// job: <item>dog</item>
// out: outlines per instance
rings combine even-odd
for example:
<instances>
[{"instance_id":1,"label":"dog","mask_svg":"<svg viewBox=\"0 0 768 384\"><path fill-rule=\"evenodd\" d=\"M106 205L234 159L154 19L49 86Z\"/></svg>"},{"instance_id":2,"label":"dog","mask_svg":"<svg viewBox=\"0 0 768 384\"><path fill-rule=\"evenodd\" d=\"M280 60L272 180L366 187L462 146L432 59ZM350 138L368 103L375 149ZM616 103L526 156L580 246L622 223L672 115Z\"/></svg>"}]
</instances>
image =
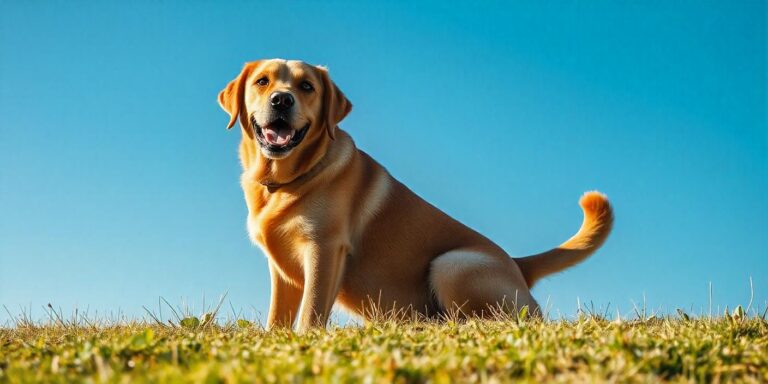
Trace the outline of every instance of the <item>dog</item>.
<instances>
[{"instance_id":1,"label":"dog","mask_svg":"<svg viewBox=\"0 0 768 384\"><path fill-rule=\"evenodd\" d=\"M450 217L418 196L391 176L384 167L356 147L350 136L337 125L351 112L352 104L332 80L326 68L297 61L270 59L246 63L240 73L218 95L218 103L230 116L228 130L239 121L242 131L239 155L243 170L240 180L248 210L247 226L249 237L267 256L271 280L271 299L267 322L268 328L296 326L297 331L326 326L332 306L336 304L363 318L371 318L372 307L434 317L454 311L467 316L488 316L494 308L528 308L528 314L541 310L529 290L538 279L581 262L603 244L612 228L613 214L607 198L599 192L586 192L579 202L584 214L582 226L573 237L558 247L543 253L520 258L512 258L489 239Z\"/></svg>"}]
</instances>

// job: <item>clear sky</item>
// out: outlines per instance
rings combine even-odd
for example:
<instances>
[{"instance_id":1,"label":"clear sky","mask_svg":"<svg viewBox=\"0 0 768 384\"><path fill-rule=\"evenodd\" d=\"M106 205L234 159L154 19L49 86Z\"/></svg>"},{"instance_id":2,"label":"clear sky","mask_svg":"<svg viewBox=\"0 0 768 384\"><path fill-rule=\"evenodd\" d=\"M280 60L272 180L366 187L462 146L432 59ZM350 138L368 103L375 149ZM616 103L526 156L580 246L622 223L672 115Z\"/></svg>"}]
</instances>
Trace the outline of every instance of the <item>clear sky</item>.
<instances>
[{"instance_id":1,"label":"clear sky","mask_svg":"<svg viewBox=\"0 0 768 384\"><path fill-rule=\"evenodd\" d=\"M677 307L707 312L709 282L713 283L715 308L748 303L750 275L754 278L755 304L764 308L768 299L768 154L765 2L611 2L593 1L460 4L442 1L430 3L364 2L49 2L0 0L0 302L17 314L24 307L40 318L47 302L65 309L139 316L161 296L176 304L188 303L197 309L226 292L236 310L266 313L270 283L265 258L246 238L246 210L239 184L238 130L225 131L228 116L217 106L216 95L248 60L277 57L297 59L329 66L333 78L354 104L354 110L340 126L395 176L427 200L497 242L512 255L523 256L554 247L576 232L582 219L577 201L582 192L596 188L608 194L615 208L616 228L604 247L585 263L541 282L533 291L539 301L566 315L574 314L577 299L630 314L633 301L671 312Z\"/></svg>"}]
</instances>

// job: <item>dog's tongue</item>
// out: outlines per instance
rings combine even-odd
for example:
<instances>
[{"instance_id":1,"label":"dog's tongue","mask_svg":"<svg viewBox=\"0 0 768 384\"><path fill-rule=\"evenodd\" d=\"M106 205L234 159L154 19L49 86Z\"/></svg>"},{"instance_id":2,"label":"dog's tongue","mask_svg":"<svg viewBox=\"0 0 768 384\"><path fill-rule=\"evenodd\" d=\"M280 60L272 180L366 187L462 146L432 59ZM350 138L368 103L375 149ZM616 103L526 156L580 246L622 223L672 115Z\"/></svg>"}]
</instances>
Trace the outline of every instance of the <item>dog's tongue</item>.
<instances>
[{"instance_id":1,"label":"dog's tongue","mask_svg":"<svg viewBox=\"0 0 768 384\"><path fill-rule=\"evenodd\" d=\"M276 145L284 145L288 143L291 139L293 135L293 129L286 127L282 127L276 128L272 127L264 128L264 136L266 140L269 144Z\"/></svg>"}]
</instances>

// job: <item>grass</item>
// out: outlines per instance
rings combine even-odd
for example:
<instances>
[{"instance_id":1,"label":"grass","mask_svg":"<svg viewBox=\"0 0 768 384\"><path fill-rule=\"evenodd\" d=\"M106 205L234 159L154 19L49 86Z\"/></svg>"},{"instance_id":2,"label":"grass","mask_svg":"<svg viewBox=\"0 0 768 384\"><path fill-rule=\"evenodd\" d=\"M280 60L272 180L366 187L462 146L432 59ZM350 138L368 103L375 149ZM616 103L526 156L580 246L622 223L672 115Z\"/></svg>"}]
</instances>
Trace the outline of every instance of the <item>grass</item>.
<instances>
[{"instance_id":1,"label":"grass","mask_svg":"<svg viewBox=\"0 0 768 384\"><path fill-rule=\"evenodd\" d=\"M609 321L598 315L582 313L577 320L546 321L501 315L497 320L479 320L432 322L381 320L359 326L330 328L299 335L286 331L268 331L248 321L241 320L220 324L207 318L166 323L128 322L118 325L71 322L55 315L47 324L37 324L24 320L9 328L0 328L0 382L344 382L524 382L560 381L573 382L615 381L622 382L710 382L715 381L768 382L768 323L763 316L746 316L739 307L734 313L716 318L694 318L682 312L676 317L653 317L629 321Z\"/></svg>"}]
</instances>

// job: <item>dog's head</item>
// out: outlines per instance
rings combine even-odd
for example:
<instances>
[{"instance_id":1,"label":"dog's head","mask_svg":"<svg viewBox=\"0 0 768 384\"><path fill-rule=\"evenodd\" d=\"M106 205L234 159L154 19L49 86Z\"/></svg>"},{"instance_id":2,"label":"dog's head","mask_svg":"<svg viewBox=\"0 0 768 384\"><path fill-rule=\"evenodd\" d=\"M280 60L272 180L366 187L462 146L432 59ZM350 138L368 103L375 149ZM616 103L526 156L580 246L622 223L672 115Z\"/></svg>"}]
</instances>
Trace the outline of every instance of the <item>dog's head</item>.
<instances>
[{"instance_id":1,"label":"dog's head","mask_svg":"<svg viewBox=\"0 0 768 384\"><path fill-rule=\"evenodd\" d=\"M288 61L280 59L271 59L247 63L239 75L233 80L219 93L218 100L222 108L230 114L229 129L233 126L238 119L249 138L258 142L262 154L269 159L282 159L322 141L334 138L337 125L350 111L352 106L345 96L331 80L325 68L310 65L300 61Z\"/></svg>"}]
</instances>

